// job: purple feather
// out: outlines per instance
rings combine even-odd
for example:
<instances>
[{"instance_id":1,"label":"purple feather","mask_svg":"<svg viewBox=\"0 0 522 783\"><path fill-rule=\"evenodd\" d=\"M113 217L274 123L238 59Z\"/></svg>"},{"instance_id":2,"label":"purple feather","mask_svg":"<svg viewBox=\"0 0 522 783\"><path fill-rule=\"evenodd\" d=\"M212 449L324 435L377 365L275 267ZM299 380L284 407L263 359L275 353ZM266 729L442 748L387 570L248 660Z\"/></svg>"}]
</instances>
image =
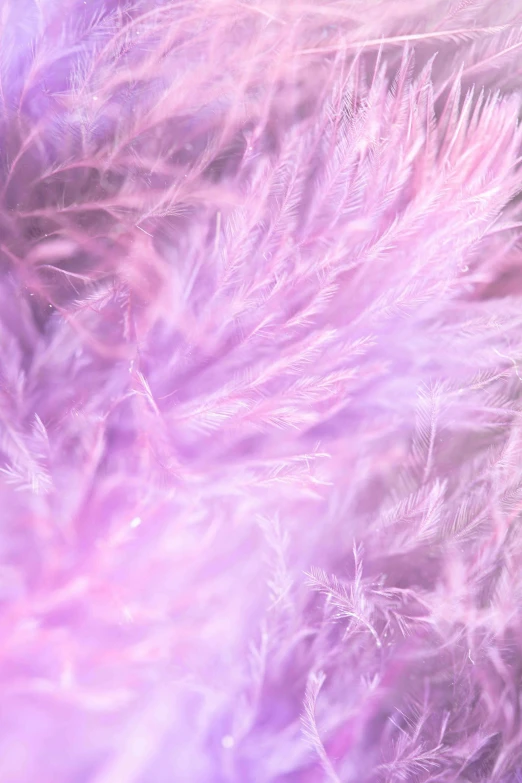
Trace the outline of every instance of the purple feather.
<instances>
[{"instance_id":1,"label":"purple feather","mask_svg":"<svg viewBox=\"0 0 522 783\"><path fill-rule=\"evenodd\" d=\"M285 2L281 0L5 0L0 7L0 779L1 783L509 783L522 780L522 460L521 89L522 15L518 3L477 0Z\"/></svg>"}]
</instances>

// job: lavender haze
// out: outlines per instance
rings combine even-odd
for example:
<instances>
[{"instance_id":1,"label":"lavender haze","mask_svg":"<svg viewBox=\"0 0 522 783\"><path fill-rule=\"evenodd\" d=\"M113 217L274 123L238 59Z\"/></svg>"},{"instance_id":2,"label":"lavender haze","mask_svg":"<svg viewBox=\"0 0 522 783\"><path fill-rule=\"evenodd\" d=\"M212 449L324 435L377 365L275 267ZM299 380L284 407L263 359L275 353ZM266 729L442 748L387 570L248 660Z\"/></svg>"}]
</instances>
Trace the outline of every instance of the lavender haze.
<instances>
[{"instance_id":1,"label":"lavender haze","mask_svg":"<svg viewBox=\"0 0 522 783\"><path fill-rule=\"evenodd\" d=\"M522 780L522 176L522 6L515 0L0 0L0 783L515 783Z\"/></svg>"}]
</instances>

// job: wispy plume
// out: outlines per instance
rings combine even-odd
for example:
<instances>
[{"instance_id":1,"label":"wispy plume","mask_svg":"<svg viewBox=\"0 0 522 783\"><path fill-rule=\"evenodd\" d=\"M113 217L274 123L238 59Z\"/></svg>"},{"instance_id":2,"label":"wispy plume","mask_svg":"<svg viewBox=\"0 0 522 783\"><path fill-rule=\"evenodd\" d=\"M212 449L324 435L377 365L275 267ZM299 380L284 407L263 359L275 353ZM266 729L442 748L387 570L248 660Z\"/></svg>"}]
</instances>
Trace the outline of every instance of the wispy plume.
<instances>
[{"instance_id":1,"label":"wispy plume","mask_svg":"<svg viewBox=\"0 0 522 783\"><path fill-rule=\"evenodd\" d=\"M522 774L520 707L521 613L522 299L520 212L522 15L517 3L469 0L299 2L6 0L0 10L0 780L9 783L412 783L515 783Z\"/></svg>"}]
</instances>

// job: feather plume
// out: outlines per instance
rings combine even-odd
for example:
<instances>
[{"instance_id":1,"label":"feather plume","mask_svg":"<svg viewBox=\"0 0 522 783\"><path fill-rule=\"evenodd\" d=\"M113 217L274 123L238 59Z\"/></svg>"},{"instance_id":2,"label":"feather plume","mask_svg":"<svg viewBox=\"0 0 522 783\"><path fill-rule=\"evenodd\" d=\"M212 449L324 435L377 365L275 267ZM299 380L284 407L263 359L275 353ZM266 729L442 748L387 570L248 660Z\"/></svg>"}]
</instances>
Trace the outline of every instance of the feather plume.
<instances>
[{"instance_id":1,"label":"feather plume","mask_svg":"<svg viewBox=\"0 0 522 783\"><path fill-rule=\"evenodd\" d=\"M521 778L522 547L520 534L522 433L520 108L519 65L522 17L518 3L489 0L374 1L168 0L6 0L0 8L0 780L6 783L431 783L514 783Z\"/></svg>"}]
</instances>

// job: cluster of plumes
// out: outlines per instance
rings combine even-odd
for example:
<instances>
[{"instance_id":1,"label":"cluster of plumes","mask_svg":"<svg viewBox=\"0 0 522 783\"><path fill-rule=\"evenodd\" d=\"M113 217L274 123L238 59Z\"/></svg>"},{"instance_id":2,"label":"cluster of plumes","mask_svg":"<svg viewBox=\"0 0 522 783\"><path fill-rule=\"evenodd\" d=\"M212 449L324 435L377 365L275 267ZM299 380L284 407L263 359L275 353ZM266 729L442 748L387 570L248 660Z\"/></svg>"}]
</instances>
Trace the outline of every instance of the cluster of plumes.
<instances>
[{"instance_id":1,"label":"cluster of plumes","mask_svg":"<svg viewBox=\"0 0 522 783\"><path fill-rule=\"evenodd\" d=\"M491 0L322 0L160 0L3 0L0 14L0 781L16 783L515 783L522 768L522 477L522 259L520 206L522 16L518 2Z\"/></svg>"}]
</instances>

